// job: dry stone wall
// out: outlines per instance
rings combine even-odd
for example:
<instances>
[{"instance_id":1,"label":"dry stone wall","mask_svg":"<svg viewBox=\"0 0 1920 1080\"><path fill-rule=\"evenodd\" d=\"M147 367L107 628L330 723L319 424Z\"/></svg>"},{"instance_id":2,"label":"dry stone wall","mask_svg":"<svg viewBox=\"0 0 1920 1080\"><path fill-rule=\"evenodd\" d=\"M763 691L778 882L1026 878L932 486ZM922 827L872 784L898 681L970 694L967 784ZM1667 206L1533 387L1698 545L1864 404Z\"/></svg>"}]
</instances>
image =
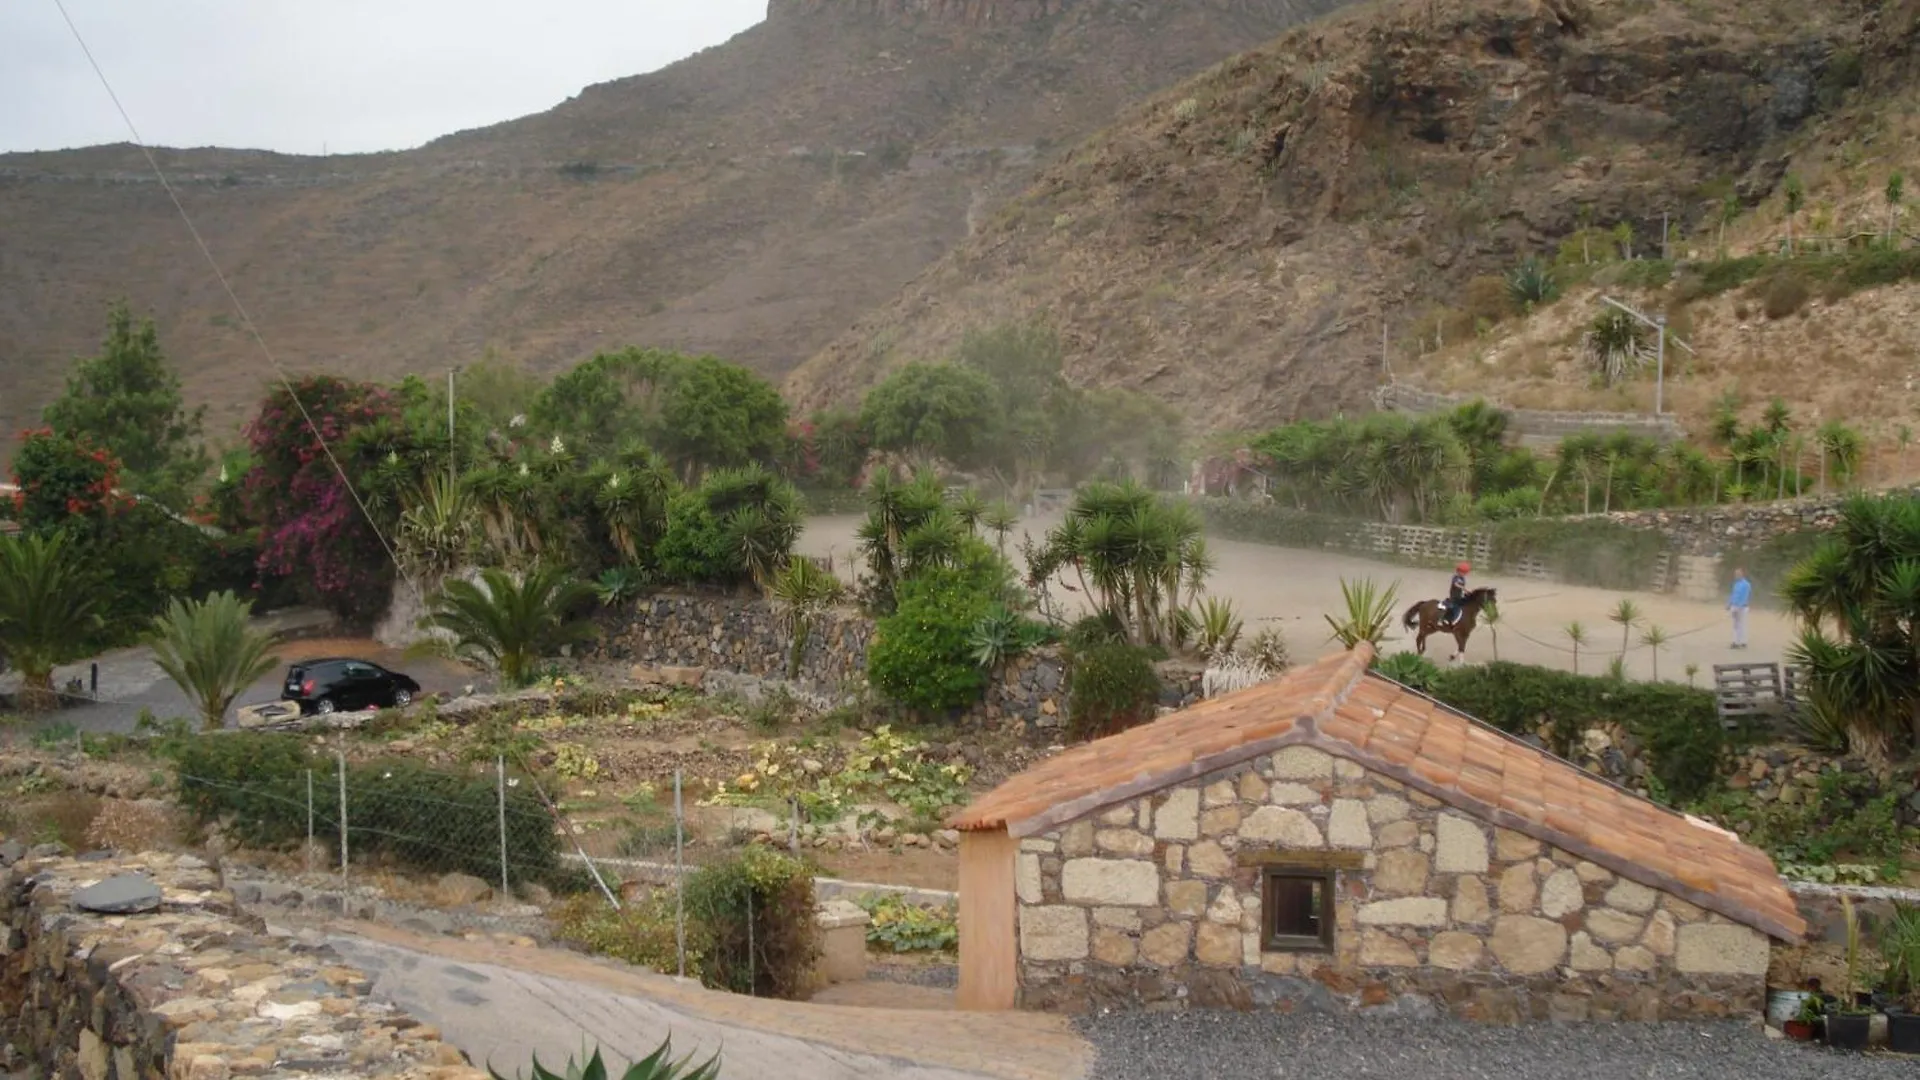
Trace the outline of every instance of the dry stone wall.
<instances>
[{"instance_id":1,"label":"dry stone wall","mask_svg":"<svg viewBox=\"0 0 1920 1080\"><path fill-rule=\"evenodd\" d=\"M1639 1019L1759 1015L1771 943L1765 935L1511 830L1488 826L1400 783L1315 749L1296 746L1225 772L1143 797L1021 843L1017 861L1021 1002L1024 1007L1076 1010L1098 1007L1366 1008L1485 1021ZM1304 860L1345 858L1357 868L1337 871L1335 943L1331 951L1269 951L1262 948L1262 860L1283 854Z\"/></svg>"},{"instance_id":2,"label":"dry stone wall","mask_svg":"<svg viewBox=\"0 0 1920 1080\"><path fill-rule=\"evenodd\" d=\"M0 872L0 1046L9 1043L42 1075L85 1080L214 1080L261 1075L285 1078L404 1078L408 1080L487 1080L433 1029L368 995L369 982L314 939L269 934L261 920L242 914L212 868L195 857L153 854L104 858L27 857ZM128 886L117 913L82 910L85 889L113 878Z\"/></svg>"},{"instance_id":3,"label":"dry stone wall","mask_svg":"<svg viewBox=\"0 0 1920 1080\"><path fill-rule=\"evenodd\" d=\"M627 610L603 618L601 639L594 655L603 660L678 668L716 669L770 680L785 680L804 692L832 701L844 700L866 685L867 648L874 634L874 622L853 608L830 611L817 618L793 679L787 681L791 639L767 604L746 598L663 593L644 598ZM1032 738L1052 738L1063 725L1067 705L1064 667L1057 650L1044 649L1013 659L989 685L983 698L963 719L995 727L1016 727ZM1200 671L1170 664L1161 666L1162 707L1177 708L1200 700Z\"/></svg>"}]
</instances>

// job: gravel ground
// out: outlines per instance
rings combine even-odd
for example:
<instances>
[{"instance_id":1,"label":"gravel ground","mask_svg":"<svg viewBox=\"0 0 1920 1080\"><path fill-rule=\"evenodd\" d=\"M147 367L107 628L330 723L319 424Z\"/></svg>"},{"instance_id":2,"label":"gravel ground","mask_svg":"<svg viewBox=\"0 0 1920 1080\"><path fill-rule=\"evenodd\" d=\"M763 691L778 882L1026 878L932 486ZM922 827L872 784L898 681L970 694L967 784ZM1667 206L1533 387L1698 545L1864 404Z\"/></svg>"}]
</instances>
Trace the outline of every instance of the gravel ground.
<instances>
[{"instance_id":1,"label":"gravel ground","mask_svg":"<svg viewBox=\"0 0 1920 1080\"><path fill-rule=\"evenodd\" d=\"M869 962L867 981L881 981L926 987L950 989L958 986L958 967L951 965L901 965Z\"/></svg>"},{"instance_id":2,"label":"gravel ground","mask_svg":"<svg viewBox=\"0 0 1920 1080\"><path fill-rule=\"evenodd\" d=\"M1746 1080L1773 1077L1817 1077L1825 1080L1915 1080L1920 1077L1920 1060L1890 1055L1852 1055L1769 1039L1750 1025L1620 1024L1539 1025L1503 1028L1400 1018L1193 1011L1177 1013L1114 1013L1081 1019L1079 1027L1099 1053L1089 1080L1136 1080L1140 1077L1203 1078L1210 1080L1294 1080Z\"/></svg>"}]
</instances>

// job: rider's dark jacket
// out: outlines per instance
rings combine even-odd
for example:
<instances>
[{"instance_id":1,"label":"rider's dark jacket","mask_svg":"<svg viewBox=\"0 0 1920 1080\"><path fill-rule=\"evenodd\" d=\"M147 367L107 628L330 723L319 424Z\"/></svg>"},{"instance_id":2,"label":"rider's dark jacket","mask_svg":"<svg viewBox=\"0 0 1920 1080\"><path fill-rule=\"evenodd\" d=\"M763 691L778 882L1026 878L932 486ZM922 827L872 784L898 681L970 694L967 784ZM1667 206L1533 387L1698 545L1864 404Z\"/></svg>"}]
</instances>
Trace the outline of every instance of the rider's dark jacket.
<instances>
[{"instance_id":1,"label":"rider's dark jacket","mask_svg":"<svg viewBox=\"0 0 1920 1080\"><path fill-rule=\"evenodd\" d=\"M1467 590L1467 575L1456 573L1452 579L1448 601L1456 605L1462 601Z\"/></svg>"}]
</instances>

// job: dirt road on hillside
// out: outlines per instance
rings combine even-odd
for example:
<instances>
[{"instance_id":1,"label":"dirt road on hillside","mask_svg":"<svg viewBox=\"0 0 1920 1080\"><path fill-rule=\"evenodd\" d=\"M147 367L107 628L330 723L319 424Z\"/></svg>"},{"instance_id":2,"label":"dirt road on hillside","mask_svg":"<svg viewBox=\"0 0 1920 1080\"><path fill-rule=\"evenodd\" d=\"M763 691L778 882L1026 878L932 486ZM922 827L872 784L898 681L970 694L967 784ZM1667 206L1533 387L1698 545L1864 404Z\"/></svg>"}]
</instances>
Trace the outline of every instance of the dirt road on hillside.
<instances>
[{"instance_id":1,"label":"dirt road on hillside","mask_svg":"<svg viewBox=\"0 0 1920 1080\"><path fill-rule=\"evenodd\" d=\"M1659 594L1615 592L1477 572L1473 583L1499 589L1501 621L1496 633L1482 626L1468 644L1468 660L1500 659L1574 670L1574 654L1563 628L1576 619L1585 628L1588 644L1580 649L1578 669L1597 674L1621 649L1621 628L1606 617L1623 595L1631 595L1645 617L1632 633L1626 657L1628 673L1637 680L1654 677L1654 651L1638 643L1641 629L1657 624L1672 638L1657 656L1658 675L1663 680L1685 681L1687 664L1698 665L1697 682L1708 685L1714 663L1778 660L1795 635L1789 618L1776 612L1752 611L1748 650L1732 651L1730 618L1722 605L1694 602ZM1208 583L1211 594L1232 600L1250 634L1268 625L1281 630L1296 663L1335 651L1323 615L1343 609L1339 579L1369 577L1380 583L1398 582L1400 611L1416 600L1445 594L1449 574L1333 553L1210 538L1207 545L1219 564ZM810 518L797 546L805 554L835 557L843 575L847 554L856 550L857 515ZM1037 518L1024 521L1009 539L1008 551L1014 551L1023 530L1037 537L1059 519ZM1451 639L1435 636L1427 642L1429 658L1445 664L1451 652ZM1388 653L1413 648L1413 635L1400 633L1396 616L1394 634L1384 645ZM1772 589L1774 582L1755 581L1756 590ZM1073 593L1059 592L1066 600L1080 599Z\"/></svg>"}]
</instances>

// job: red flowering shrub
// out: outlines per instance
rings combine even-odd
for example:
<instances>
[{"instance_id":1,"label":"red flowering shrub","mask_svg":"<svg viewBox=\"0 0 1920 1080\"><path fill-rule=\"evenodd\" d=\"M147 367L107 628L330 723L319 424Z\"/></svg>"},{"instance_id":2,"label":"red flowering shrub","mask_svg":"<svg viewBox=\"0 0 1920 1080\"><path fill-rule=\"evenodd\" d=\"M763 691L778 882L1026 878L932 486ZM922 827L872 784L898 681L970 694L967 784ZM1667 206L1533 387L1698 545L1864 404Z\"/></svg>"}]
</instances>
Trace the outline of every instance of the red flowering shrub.
<instances>
[{"instance_id":1,"label":"red flowering shrub","mask_svg":"<svg viewBox=\"0 0 1920 1080\"><path fill-rule=\"evenodd\" d=\"M325 448L330 445L342 468L356 467L348 447L352 434L398 420L399 406L380 386L314 375L293 383L298 405L284 386L271 392L246 430L253 464L242 486L248 515L261 523L259 569L266 575L292 577L309 597L350 618L369 618L384 609L390 596L394 570L382 544Z\"/></svg>"},{"instance_id":2,"label":"red flowering shrub","mask_svg":"<svg viewBox=\"0 0 1920 1080\"><path fill-rule=\"evenodd\" d=\"M61 436L47 428L21 432L21 443L13 464L13 482L19 490L12 494L11 516L27 529L36 530L66 527L77 517L95 521L122 510L130 500L119 493L120 465L107 451L84 440Z\"/></svg>"}]
</instances>

